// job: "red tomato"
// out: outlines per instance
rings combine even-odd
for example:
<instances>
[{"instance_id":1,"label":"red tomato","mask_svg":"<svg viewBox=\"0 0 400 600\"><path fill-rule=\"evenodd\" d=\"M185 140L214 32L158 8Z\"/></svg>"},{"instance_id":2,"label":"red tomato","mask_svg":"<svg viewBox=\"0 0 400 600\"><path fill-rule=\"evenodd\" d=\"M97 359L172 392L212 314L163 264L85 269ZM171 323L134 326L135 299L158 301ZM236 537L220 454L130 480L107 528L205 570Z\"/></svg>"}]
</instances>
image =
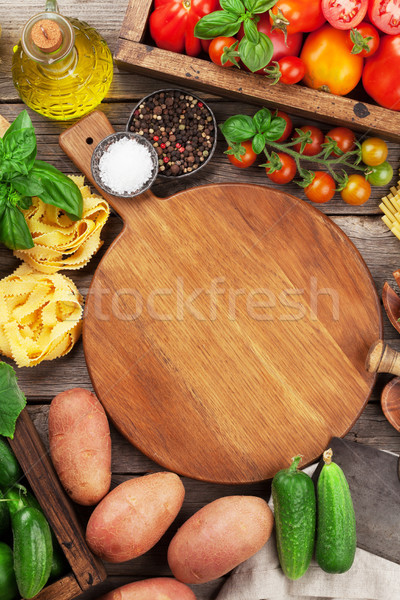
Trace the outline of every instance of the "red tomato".
<instances>
[{"instance_id":1,"label":"red tomato","mask_svg":"<svg viewBox=\"0 0 400 600\"><path fill-rule=\"evenodd\" d=\"M350 129L343 127L334 128L327 133L325 138L325 142L328 142L328 137L334 140L337 144L340 150L345 153L354 149L355 145L356 137L354 133ZM332 151L332 156L338 157L339 155Z\"/></svg>"},{"instance_id":2,"label":"red tomato","mask_svg":"<svg viewBox=\"0 0 400 600\"><path fill-rule=\"evenodd\" d=\"M292 132L293 128L293 124L291 119L289 115L282 111L278 110L275 115L282 118L286 121L286 126L284 131L281 137L277 140L275 140L279 143L286 140L290 135Z\"/></svg>"},{"instance_id":3,"label":"red tomato","mask_svg":"<svg viewBox=\"0 0 400 600\"><path fill-rule=\"evenodd\" d=\"M270 24L284 29L279 21L280 11L290 24L286 26L287 33L292 34L300 32L311 32L321 27L325 22L325 18L322 12L321 4L321 0L278 0L270 12Z\"/></svg>"},{"instance_id":4,"label":"red tomato","mask_svg":"<svg viewBox=\"0 0 400 600\"><path fill-rule=\"evenodd\" d=\"M400 34L400 6L396 0L369 0L368 11L368 15L372 24L376 26L381 31L388 34L395 35Z\"/></svg>"},{"instance_id":5,"label":"red tomato","mask_svg":"<svg viewBox=\"0 0 400 600\"><path fill-rule=\"evenodd\" d=\"M269 37L273 45L273 54L270 62L277 61L286 56L297 56L299 53L302 45L303 35L301 32L293 34L289 34L288 33L286 43L283 31L276 30L272 31L268 12L258 15L260 18L256 26L259 32L263 33ZM237 35L237 39L241 40L244 35L243 25L242 25ZM264 73L263 69L258 71L258 73Z\"/></svg>"},{"instance_id":6,"label":"red tomato","mask_svg":"<svg viewBox=\"0 0 400 600\"><path fill-rule=\"evenodd\" d=\"M353 29L347 33L347 46L352 53L357 54L362 57L370 57L376 53L380 43L380 38L377 29L372 25L370 23L362 22L353 30Z\"/></svg>"},{"instance_id":7,"label":"red tomato","mask_svg":"<svg viewBox=\"0 0 400 600\"><path fill-rule=\"evenodd\" d=\"M272 173L268 173L268 168L266 168L267 177L275 183L280 184L286 184L293 180L294 176L296 175L297 169L295 161L291 156L287 154L282 152L278 152L277 155L278 155L282 165L280 169L275 171Z\"/></svg>"},{"instance_id":8,"label":"red tomato","mask_svg":"<svg viewBox=\"0 0 400 600\"><path fill-rule=\"evenodd\" d=\"M223 36L213 39L209 47L209 55L211 60L216 64L225 68L228 68L234 66L234 63L229 60L223 63L222 64L221 59L224 53L224 49L233 46L238 40L233 37L221 37ZM239 62L239 57L235 57L236 62Z\"/></svg>"},{"instance_id":9,"label":"red tomato","mask_svg":"<svg viewBox=\"0 0 400 600\"><path fill-rule=\"evenodd\" d=\"M361 78L363 67L363 59L359 55L351 53L347 46L347 33L327 25L314 32L307 37L300 56L306 65L305 85L314 89L320 89L341 96L347 94L355 88Z\"/></svg>"},{"instance_id":10,"label":"red tomato","mask_svg":"<svg viewBox=\"0 0 400 600\"><path fill-rule=\"evenodd\" d=\"M347 203L353 205L360 205L365 203L369 198L371 194L371 186L369 182L361 175L357 174L351 174L349 177L348 182L345 188L340 192L343 200Z\"/></svg>"},{"instance_id":11,"label":"red tomato","mask_svg":"<svg viewBox=\"0 0 400 600\"><path fill-rule=\"evenodd\" d=\"M304 189L306 195L309 200L316 203L324 203L329 201L334 196L335 192L335 182L331 175L325 172L320 171L316 171L315 176L311 184Z\"/></svg>"},{"instance_id":12,"label":"red tomato","mask_svg":"<svg viewBox=\"0 0 400 600\"><path fill-rule=\"evenodd\" d=\"M373 57L367 59L362 76L363 85L367 93L381 106L395 110L400 110L400 80L397 74L400 70L400 35L393 36L392 35L382 36L378 50Z\"/></svg>"},{"instance_id":13,"label":"red tomato","mask_svg":"<svg viewBox=\"0 0 400 600\"><path fill-rule=\"evenodd\" d=\"M305 125L300 128L303 132L311 131L311 136L312 142L306 144L304 149L303 154L307 156L313 156L319 154L322 150L322 144L324 141L324 135L320 129L312 125ZM299 143L295 145L294 144L293 148L296 152L300 152L301 144ZM296 132L293 137L293 141L300 136Z\"/></svg>"},{"instance_id":14,"label":"red tomato","mask_svg":"<svg viewBox=\"0 0 400 600\"><path fill-rule=\"evenodd\" d=\"M252 146L252 140L247 141L241 142L241 146L245 147L245 154L240 156L240 160L233 155L229 154L227 155L230 162L234 165L240 168L246 168L252 165L255 161L258 155L253 151Z\"/></svg>"},{"instance_id":15,"label":"red tomato","mask_svg":"<svg viewBox=\"0 0 400 600\"><path fill-rule=\"evenodd\" d=\"M155 0L154 5L154 9L150 16L150 34L158 47L167 50L179 53L185 53L191 56L197 56L201 51L203 46L200 40L194 36L194 27L200 18L220 8L219 0Z\"/></svg>"},{"instance_id":16,"label":"red tomato","mask_svg":"<svg viewBox=\"0 0 400 600\"><path fill-rule=\"evenodd\" d=\"M322 0L322 11L326 19L331 25L337 29L347 30L356 27L364 18L367 12L368 6L368 0Z\"/></svg>"},{"instance_id":17,"label":"red tomato","mask_svg":"<svg viewBox=\"0 0 400 600\"><path fill-rule=\"evenodd\" d=\"M297 83L303 79L305 72L305 66L303 61L299 58L295 56L291 56L282 58L278 62L279 68L281 73L280 82L286 84L293 84Z\"/></svg>"}]
</instances>

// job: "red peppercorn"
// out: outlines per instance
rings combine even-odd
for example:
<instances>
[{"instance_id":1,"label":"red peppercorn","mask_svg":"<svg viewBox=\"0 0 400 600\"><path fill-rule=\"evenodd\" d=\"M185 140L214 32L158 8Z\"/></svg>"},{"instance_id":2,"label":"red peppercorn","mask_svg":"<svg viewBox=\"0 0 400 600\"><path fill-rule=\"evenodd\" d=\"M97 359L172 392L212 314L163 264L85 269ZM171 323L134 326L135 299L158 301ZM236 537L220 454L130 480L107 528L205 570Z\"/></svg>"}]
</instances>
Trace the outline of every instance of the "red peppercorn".
<instances>
[{"instance_id":1,"label":"red peppercorn","mask_svg":"<svg viewBox=\"0 0 400 600\"><path fill-rule=\"evenodd\" d=\"M154 134L153 139L154 141L158 141L159 140L159 136L155 135Z\"/></svg>"},{"instance_id":2,"label":"red peppercorn","mask_svg":"<svg viewBox=\"0 0 400 600\"><path fill-rule=\"evenodd\" d=\"M201 108L205 105L201 102L198 102L198 107Z\"/></svg>"},{"instance_id":3,"label":"red peppercorn","mask_svg":"<svg viewBox=\"0 0 400 600\"><path fill-rule=\"evenodd\" d=\"M182 153L186 150L185 149L184 147L180 147L179 150L180 153Z\"/></svg>"},{"instance_id":4,"label":"red peppercorn","mask_svg":"<svg viewBox=\"0 0 400 600\"><path fill-rule=\"evenodd\" d=\"M165 143L161 143L160 146L163 150L164 149L166 148L166 144Z\"/></svg>"},{"instance_id":5,"label":"red peppercorn","mask_svg":"<svg viewBox=\"0 0 400 600\"><path fill-rule=\"evenodd\" d=\"M169 157L165 156L163 159L164 163L168 163L170 159Z\"/></svg>"},{"instance_id":6,"label":"red peppercorn","mask_svg":"<svg viewBox=\"0 0 400 600\"><path fill-rule=\"evenodd\" d=\"M175 147L179 149L180 147L181 149L181 145L178 141L175 145Z\"/></svg>"}]
</instances>

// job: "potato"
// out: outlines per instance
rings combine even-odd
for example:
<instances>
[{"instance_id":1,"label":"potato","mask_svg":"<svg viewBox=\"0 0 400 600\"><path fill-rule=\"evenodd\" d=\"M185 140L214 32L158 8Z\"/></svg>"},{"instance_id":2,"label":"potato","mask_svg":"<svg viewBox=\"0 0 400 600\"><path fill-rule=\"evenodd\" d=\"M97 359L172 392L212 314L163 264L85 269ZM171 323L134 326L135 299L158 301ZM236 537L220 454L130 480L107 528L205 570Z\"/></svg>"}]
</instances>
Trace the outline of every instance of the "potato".
<instances>
[{"instance_id":1,"label":"potato","mask_svg":"<svg viewBox=\"0 0 400 600\"><path fill-rule=\"evenodd\" d=\"M87 543L94 553L104 560L111 562L124 562L142 555L157 543L176 517L183 503L185 491L180 478L175 474L167 472L161 472L129 480L121 484L108 494L94 510L87 525L86 536Z\"/></svg>"},{"instance_id":2,"label":"potato","mask_svg":"<svg viewBox=\"0 0 400 600\"><path fill-rule=\"evenodd\" d=\"M271 533L273 525L273 515L266 502L262 498L247 496L229 496L218 499L203 507L185 522L172 539L168 549L168 562L174 576L182 582L196 584L204 583L220 577L257 552L267 541Z\"/></svg>"},{"instance_id":3,"label":"potato","mask_svg":"<svg viewBox=\"0 0 400 600\"><path fill-rule=\"evenodd\" d=\"M131 583L121 587L103 596L100 600L196 600L195 595L190 588L174 579L165 577L160 577Z\"/></svg>"},{"instance_id":4,"label":"potato","mask_svg":"<svg viewBox=\"0 0 400 600\"><path fill-rule=\"evenodd\" d=\"M85 389L74 388L57 395L51 403L49 414L49 431L50 451L53 463L61 482L69 496L77 503L83 505L95 505L108 493L111 482L111 444L109 424L104 409L94 394Z\"/></svg>"}]
</instances>

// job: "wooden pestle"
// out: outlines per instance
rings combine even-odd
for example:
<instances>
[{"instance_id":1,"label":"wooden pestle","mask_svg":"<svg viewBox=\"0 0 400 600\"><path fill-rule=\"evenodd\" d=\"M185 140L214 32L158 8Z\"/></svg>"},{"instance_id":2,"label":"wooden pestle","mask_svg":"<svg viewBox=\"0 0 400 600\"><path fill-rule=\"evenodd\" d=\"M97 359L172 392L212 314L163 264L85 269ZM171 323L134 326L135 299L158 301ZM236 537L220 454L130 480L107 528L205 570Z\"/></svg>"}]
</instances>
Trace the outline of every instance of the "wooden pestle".
<instances>
[{"instance_id":1,"label":"wooden pestle","mask_svg":"<svg viewBox=\"0 0 400 600\"><path fill-rule=\"evenodd\" d=\"M400 353L396 351L382 340L377 340L370 348L367 356L365 365L368 372L389 373L395 375L400 376Z\"/></svg>"}]
</instances>

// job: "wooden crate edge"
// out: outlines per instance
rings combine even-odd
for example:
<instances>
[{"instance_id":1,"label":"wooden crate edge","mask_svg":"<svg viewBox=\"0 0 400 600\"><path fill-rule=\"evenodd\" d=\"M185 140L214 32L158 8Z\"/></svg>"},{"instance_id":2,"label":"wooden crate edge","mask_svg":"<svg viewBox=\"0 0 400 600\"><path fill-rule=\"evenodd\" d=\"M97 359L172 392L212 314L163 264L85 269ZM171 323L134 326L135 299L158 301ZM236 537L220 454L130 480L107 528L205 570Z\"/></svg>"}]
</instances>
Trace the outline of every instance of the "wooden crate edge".
<instances>
[{"instance_id":1,"label":"wooden crate edge","mask_svg":"<svg viewBox=\"0 0 400 600\"><path fill-rule=\"evenodd\" d=\"M394 111L346 97L333 95L298 85L288 86L279 83L274 86L268 85L264 79L258 75L236 70L225 70L201 58L194 58L159 49L155 47L119 37L117 44L114 59L119 68L130 70L152 77L161 78L181 85L256 104L281 109L293 114L315 120L320 120L329 124L346 126L358 131L374 133L396 142L400 142L400 112Z\"/></svg>"},{"instance_id":2,"label":"wooden crate edge","mask_svg":"<svg viewBox=\"0 0 400 600\"><path fill-rule=\"evenodd\" d=\"M61 546L80 587L80 591L89 589L102 582L107 578L106 570L102 562L93 555L86 544L83 532L70 501L67 497L58 479L52 463L26 408L22 412L17 421L14 439L10 440L10 444ZM43 495L43 488L45 488L48 495L45 502Z\"/></svg>"},{"instance_id":3,"label":"wooden crate edge","mask_svg":"<svg viewBox=\"0 0 400 600\"><path fill-rule=\"evenodd\" d=\"M35 597L35 600L72 600L82 593L82 590L73 574L70 574L57 581L48 585Z\"/></svg>"}]
</instances>

